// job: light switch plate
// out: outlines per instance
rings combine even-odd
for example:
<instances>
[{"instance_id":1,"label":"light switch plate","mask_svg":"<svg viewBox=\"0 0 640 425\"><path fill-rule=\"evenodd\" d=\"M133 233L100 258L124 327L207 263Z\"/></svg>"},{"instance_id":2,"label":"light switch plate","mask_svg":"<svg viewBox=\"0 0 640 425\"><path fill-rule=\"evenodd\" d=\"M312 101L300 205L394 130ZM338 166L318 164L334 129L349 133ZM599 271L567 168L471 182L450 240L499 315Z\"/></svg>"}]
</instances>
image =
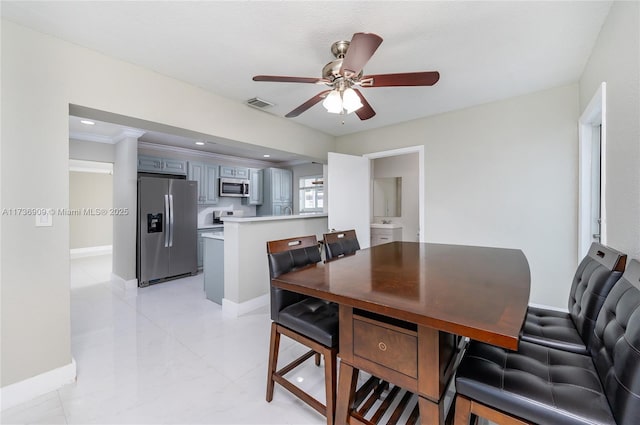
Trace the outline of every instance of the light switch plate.
<instances>
[{"instance_id":1,"label":"light switch plate","mask_svg":"<svg viewBox=\"0 0 640 425\"><path fill-rule=\"evenodd\" d=\"M51 213L47 212L43 214L39 214L35 216L36 222L36 227L51 227L53 224L53 216Z\"/></svg>"}]
</instances>

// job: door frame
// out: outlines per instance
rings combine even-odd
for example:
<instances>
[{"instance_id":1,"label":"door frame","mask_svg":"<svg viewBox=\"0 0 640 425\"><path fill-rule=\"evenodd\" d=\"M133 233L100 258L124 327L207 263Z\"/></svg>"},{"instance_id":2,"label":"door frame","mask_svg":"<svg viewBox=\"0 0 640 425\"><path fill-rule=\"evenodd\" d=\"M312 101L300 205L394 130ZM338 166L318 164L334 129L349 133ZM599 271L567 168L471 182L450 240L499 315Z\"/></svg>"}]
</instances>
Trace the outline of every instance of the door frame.
<instances>
[{"instance_id":1,"label":"door frame","mask_svg":"<svg viewBox=\"0 0 640 425\"><path fill-rule=\"evenodd\" d=\"M594 139L594 129L600 126L601 162L600 217L601 221L600 226L601 243L607 245L606 181L606 83L602 82L579 119L579 171L578 232L578 263L587 253L592 242L591 227L591 205L592 201L591 190L592 169L591 164L592 159L591 150Z\"/></svg>"},{"instance_id":2,"label":"door frame","mask_svg":"<svg viewBox=\"0 0 640 425\"><path fill-rule=\"evenodd\" d=\"M390 150L364 154L363 156L371 160L413 153L418 153L418 160L419 164L418 175L418 189L419 221L419 242L426 242L425 231L426 226L425 217L425 181L424 158L424 145L417 145L408 147Z\"/></svg>"}]
</instances>

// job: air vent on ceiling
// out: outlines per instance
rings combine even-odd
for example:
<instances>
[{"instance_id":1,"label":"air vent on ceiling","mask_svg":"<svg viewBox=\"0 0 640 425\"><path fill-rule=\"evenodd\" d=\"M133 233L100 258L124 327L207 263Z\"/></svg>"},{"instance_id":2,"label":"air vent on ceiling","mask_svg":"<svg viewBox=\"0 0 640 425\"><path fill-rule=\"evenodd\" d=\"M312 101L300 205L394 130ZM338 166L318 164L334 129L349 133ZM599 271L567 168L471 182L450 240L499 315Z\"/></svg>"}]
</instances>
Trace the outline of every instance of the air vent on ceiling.
<instances>
[{"instance_id":1,"label":"air vent on ceiling","mask_svg":"<svg viewBox=\"0 0 640 425\"><path fill-rule=\"evenodd\" d=\"M250 106L260 109L265 109L275 105L274 104L259 98L255 97L254 98L247 100L247 104Z\"/></svg>"}]
</instances>

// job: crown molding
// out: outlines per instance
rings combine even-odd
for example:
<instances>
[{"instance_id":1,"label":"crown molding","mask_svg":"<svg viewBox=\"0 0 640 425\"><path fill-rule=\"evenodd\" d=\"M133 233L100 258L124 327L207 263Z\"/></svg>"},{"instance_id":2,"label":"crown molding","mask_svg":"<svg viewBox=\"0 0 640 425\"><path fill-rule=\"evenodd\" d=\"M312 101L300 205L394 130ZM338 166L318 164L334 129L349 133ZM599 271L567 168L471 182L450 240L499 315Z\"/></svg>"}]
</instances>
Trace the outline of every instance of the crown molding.
<instances>
[{"instance_id":1,"label":"crown molding","mask_svg":"<svg viewBox=\"0 0 640 425\"><path fill-rule=\"evenodd\" d=\"M124 129L117 134L113 136L102 135L86 132L69 131L69 138L84 141L100 143L111 144L115 144L126 138L133 138L137 139L146 133L146 131L135 129Z\"/></svg>"},{"instance_id":2,"label":"crown molding","mask_svg":"<svg viewBox=\"0 0 640 425\"><path fill-rule=\"evenodd\" d=\"M81 132L71 131L69 134L69 138L78 140L83 141L94 142L99 143L112 144L114 143L112 137L85 132Z\"/></svg>"},{"instance_id":3,"label":"crown molding","mask_svg":"<svg viewBox=\"0 0 640 425\"><path fill-rule=\"evenodd\" d=\"M126 138L132 138L137 140L140 137L146 133L147 132L143 130L133 129L127 128L129 129L123 129L120 133L113 137L114 143L117 143L121 141Z\"/></svg>"},{"instance_id":4,"label":"crown molding","mask_svg":"<svg viewBox=\"0 0 640 425\"><path fill-rule=\"evenodd\" d=\"M138 141L138 148L146 149L159 152L170 152L179 154L188 155L209 159L224 161L255 168L267 168L276 166L276 164L272 162L258 160L221 154L174 146L162 145L146 142Z\"/></svg>"}]
</instances>

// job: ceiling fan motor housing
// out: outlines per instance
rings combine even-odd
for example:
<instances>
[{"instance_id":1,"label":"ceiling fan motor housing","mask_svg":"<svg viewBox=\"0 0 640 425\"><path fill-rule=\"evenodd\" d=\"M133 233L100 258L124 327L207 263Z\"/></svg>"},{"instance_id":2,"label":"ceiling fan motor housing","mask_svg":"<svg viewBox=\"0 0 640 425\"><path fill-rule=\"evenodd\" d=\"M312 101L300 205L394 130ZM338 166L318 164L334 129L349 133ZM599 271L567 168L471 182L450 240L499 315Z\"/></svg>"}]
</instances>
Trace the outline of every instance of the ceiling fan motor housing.
<instances>
[{"instance_id":1,"label":"ceiling fan motor housing","mask_svg":"<svg viewBox=\"0 0 640 425\"><path fill-rule=\"evenodd\" d=\"M322 78L329 80L332 84L329 85L335 87L340 80L345 80L344 76L340 72L342 68L343 61L351 41L340 40L334 43L331 47L331 52L337 58L325 65L322 71ZM363 76L362 70L358 75L350 77L346 83L349 87Z\"/></svg>"}]
</instances>

